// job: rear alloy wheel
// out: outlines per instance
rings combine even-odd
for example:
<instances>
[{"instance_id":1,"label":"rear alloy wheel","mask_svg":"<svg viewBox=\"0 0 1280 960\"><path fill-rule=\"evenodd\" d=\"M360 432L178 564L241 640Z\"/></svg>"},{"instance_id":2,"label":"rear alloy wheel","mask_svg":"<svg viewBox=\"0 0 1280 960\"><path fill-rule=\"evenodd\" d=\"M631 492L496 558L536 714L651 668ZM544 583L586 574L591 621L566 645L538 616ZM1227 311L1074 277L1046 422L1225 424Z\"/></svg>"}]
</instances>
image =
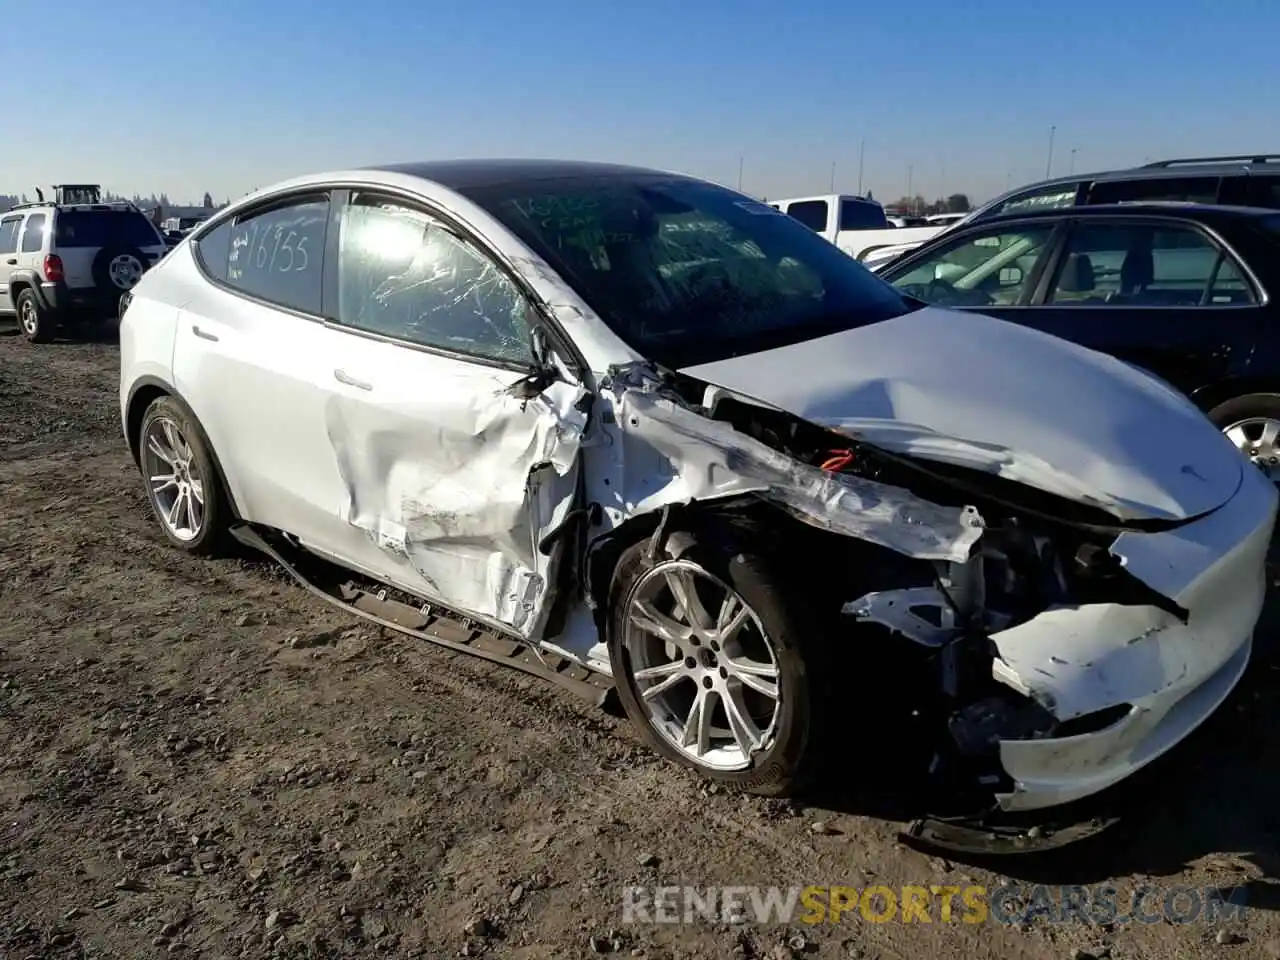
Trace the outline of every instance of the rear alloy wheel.
<instances>
[{"instance_id":1,"label":"rear alloy wheel","mask_svg":"<svg viewBox=\"0 0 1280 960\"><path fill-rule=\"evenodd\" d=\"M163 396L152 403L144 416L139 439L139 460L153 511L169 542L195 555L214 553L221 546L228 528L229 510L202 433L173 399Z\"/></svg>"},{"instance_id":2,"label":"rear alloy wheel","mask_svg":"<svg viewBox=\"0 0 1280 960\"><path fill-rule=\"evenodd\" d=\"M1227 401L1210 411L1208 416L1238 449L1274 481L1280 482L1280 394L1250 394Z\"/></svg>"},{"instance_id":3,"label":"rear alloy wheel","mask_svg":"<svg viewBox=\"0 0 1280 960\"><path fill-rule=\"evenodd\" d=\"M738 551L726 557L721 551L699 548L677 559L664 558L651 565L644 557L644 543L623 554L616 573L609 650L620 698L626 711L659 752L721 782L764 795L787 794L800 775L810 737L811 701L806 666L797 645L802 632L792 621L778 590L760 559Z\"/></svg>"},{"instance_id":4,"label":"rear alloy wheel","mask_svg":"<svg viewBox=\"0 0 1280 960\"><path fill-rule=\"evenodd\" d=\"M55 325L49 312L41 307L33 290L26 288L19 293L16 304L19 324L25 338L32 343L47 343L53 339Z\"/></svg>"}]
</instances>

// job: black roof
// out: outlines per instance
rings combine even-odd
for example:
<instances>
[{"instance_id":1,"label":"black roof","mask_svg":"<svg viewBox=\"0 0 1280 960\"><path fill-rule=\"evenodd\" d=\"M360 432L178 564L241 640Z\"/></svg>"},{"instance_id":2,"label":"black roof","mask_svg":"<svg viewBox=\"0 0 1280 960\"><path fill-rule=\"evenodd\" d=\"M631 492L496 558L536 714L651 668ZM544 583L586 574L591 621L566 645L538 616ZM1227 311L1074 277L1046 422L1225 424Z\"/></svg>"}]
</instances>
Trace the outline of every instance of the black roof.
<instances>
[{"instance_id":1,"label":"black roof","mask_svg":"<svg viewBox=\"0 0 1280 960\"><path fill-rule=\"evenodd\" d=\"M458 191L515 182L576 179L625 178L662 176L671 177L680 176L648 168L601 162L545 159L456 159L451 160L412 162L374 166L366 169L419 177Z\"/></svg>"}]
</instances>

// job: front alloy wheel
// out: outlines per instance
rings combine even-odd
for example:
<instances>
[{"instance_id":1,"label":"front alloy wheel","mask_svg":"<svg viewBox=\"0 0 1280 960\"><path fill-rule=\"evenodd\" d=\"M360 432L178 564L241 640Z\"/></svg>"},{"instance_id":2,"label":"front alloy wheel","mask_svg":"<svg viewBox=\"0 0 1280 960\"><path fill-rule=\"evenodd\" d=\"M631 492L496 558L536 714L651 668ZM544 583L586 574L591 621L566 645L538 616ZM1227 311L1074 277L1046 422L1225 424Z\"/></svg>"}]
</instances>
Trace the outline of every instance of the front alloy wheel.
<instances>
[{"instance_id":1,"label":"front alloy wheel","mask_svg":"<svg viewBox=\"0 0 1280 960\"><path fill-rule=\"evenodd\" d=\"M1280 420L1264 417L1245 418L1229 425L1223 430L1230 441L1247 457L1273 480L1280 478Z\"/></svg>"},{"instance_id":2,"label":"front alloy wheel","mask_svg":"<svg viewBox=\"0 0 1280 960\"><path fill-rule=\"evenodd\" d=\"M756 543L754 530L741 539L710 528L699 538L687 530L680 535L695 543L676 556L651 557L647 540L631 545L617 560L609 593L608 652L619 698L628 716L658 753L729 786L765 796L787 795L811 771L818 697L812 680L824 672L812 661L824 651L823 639L768 562L746 545Z\"/></svg>"},{"instance_id":3,"label":"front alloy wheel","mask_svg":"<svg viewBox=\"0 0 1280 960\"><path fill-rule=\"evenodd\" d=\"M657 565L642 576L633 590L627 615L625 640L634 676L651 727L693 763L715 770L736 771L748 768L754 756L772 746L780 710L777 657L758 616L738 593L692 562L677 560Z\"/></svg>"}]
</instances>

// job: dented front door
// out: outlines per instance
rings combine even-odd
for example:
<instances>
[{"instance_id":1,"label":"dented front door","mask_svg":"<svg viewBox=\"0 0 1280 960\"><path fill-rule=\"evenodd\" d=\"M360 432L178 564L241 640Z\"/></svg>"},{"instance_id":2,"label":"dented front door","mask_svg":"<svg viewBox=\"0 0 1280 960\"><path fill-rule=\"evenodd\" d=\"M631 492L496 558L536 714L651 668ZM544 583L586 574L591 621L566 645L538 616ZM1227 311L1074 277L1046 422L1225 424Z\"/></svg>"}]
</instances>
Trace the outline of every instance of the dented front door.
<instances>
[{"instance_id":1,"label":"dented front door","mask_svg":"<svg viewBox=\"0 0 1280 960\"><path fill-rule=\"evenodd\" d=\"M538 543L557 527L572 505L577 483L580 426L576 423L578 388L559 382L527 402L511 392L522 374L350 335L334 365L325 408L326 428L335 464L346 488L337 515L347 531L340 549L349 561L383 579L462 611L503 623L527 636L537 622L556 555L539 552Z\"/></svg>"}]
</instances>

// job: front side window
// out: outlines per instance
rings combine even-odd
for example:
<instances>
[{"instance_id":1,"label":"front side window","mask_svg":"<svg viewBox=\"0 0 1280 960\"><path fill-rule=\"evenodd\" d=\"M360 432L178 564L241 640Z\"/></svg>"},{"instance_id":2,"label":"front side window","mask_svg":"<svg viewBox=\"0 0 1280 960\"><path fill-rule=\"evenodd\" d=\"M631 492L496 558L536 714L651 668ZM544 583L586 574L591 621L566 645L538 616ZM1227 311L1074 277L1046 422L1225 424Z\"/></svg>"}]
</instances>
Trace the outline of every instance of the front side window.
<instances>
[{"instance_id":1,"label":"front side window","mask_svg":"<svg viewBox=\"0 0 1280 960\"><path fill-rule=\"evenodd\" d=\"M831 243L790 216L718 186L684 178L638 175L623 177L591 177L467 188L465 193L503 223L552 266L619 337L644 356L675 368L758 351L889 319L915 309L899 293Z\"/></svg>"},{"instance_id":2,"label":"front side window","mask_svg":"<svg viewBox=\"0 0 1280 960\"><path fill-rule=\"evenodd\" d=\"M1189 307L1253 303L1253 292L1233 259L1207 236L1189 227L1120 223L1077 223L1069 236L1061 265L1045 302L1057 306L1095 305L1159 307Z\"/></svg>"},{"instance_id":3,"label":"front side window","mask_svg":"<svg viewBox=\"0 0 1280 960\"><path fill-rule=\"evenodd\" d=\"M930 303L945 306L1015 306L1026 302L1040 262L1047 252L1054 227L1047 224L994 229L960 238L930 256L896 270L891 268L884 272L885 277L904 293Z\"/></svg>"},{"instance_id":4,"label":"front side window","mask_svg":"<svg viewBox=\"0 0 1280 960\"><path fill-rule=\"evenodd\" d=\"M369 194L354 196L341 215L338 263L338 319L344 325L414 343L498 361L526 364L532 362L529 303L509 275L496 265L485 253L424 212Z\"/></svg>"},{"instance_id":5,"label":"front side window","mask_svg":"<svg viewBox=\"0 0 1280 960\"><path fill-rule=\"evenodd\" d=\"M1158 177L1143 179L1106 181L1095 183L1089 192L1088 204L1104 204L1171 201L1213 204L1217 202L1220 177Z\"/></svg>"},{"instance_id":6,"label":"front side window","mask_svg":"<svg viewBox=\"0 0 1280 960\"><path fill-rule=\"evenodd\" d=\"M22 220L21 215L0 220L0 254L12 253L17 251L19 226Z\"/></svg>"},{"instance_id":7,"label":"front side window","mask_svg":"<svg viewBox=\"0 0 1280 960\"><path fill-rule=\"evenodd\" d=\"M225 281L240 291L288 308L311 314L320 314L322 308L323 266L329 209L328 197L307 197L276 206L264 212L252 212L236 219L229 229ZM213 243L201 240L202 258L216 277L219 271L208 258L217 252Z\"/></svg>"},{"instance_id":8,"label":"front side window","mask_svg":"<svg viewBox=\"0 0 1280 960\"><path fill-rule=\"evenodd\" d=\"M827 229L829 211L827 202L822 200L794 202L788 206L787 213L813 231L821 233Z\"/></svg>"},{"instance_id":9,"label":"front side window","mask_svg":"<svg viewBox=\"0 0 1280 960\"><path fill-rule=\"evenodd\" d=\"M42 249L46 228L47 215L42 213L29 215L21 237L21 252L37 252Z\"/></svg>"}]
</instances>

